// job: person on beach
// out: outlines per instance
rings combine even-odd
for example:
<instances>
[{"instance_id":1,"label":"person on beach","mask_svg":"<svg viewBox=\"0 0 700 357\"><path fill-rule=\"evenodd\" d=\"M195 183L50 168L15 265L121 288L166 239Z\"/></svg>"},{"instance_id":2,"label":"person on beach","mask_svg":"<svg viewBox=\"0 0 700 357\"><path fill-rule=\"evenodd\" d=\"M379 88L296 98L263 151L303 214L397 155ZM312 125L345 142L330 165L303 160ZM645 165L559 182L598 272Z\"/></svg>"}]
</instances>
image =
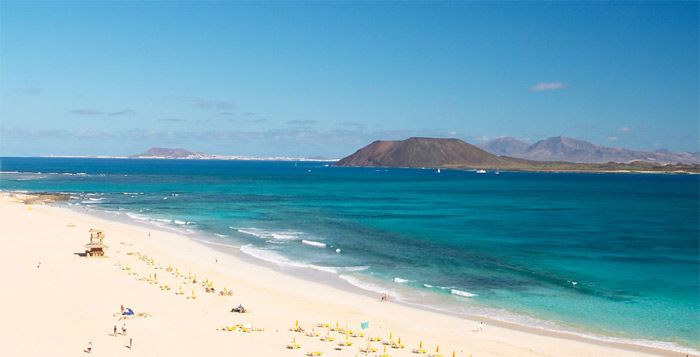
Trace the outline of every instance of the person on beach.
<instances>
[{"instance_id":1,"label":"person on beach","mask_svg":"<svg viewBox=\"0 0 700 357\"><path fill-rule=\"evenodd\" d=\"M92 343L91 340L88 344L87 350L86 348L87 353L91 353L92 347Z\"/></svg>"},{"instance_id":2,"label":"person on beach","mask_svg":"<svg viewBox=\"0 0 700 357\"><path fill-rule=\"evenodd\" d=\"M113 334L116 338L117 334L117 328L116 323L113 328Z\"/></svg>"},{"instance_id":3,"label":"person on beach","mask_svg":"<svg viewBox=\"0 0 700 357\"><path fill-rule=\"evenodd\" d=\"M125 324L123 324L122 329L122 333L125 337L126 335L126 330L127 332Z\"/></svg>"},{"instance_id":4,"label":"person on beach","mask_svg":"<svg viewBox=\"0 0 700 357\"><path fill-rule=\"evenodd\" d=\"M120 306L121 314L125 313L124 312L124 310L125 308L123 304Z\"/></svg>"}]
</instances>

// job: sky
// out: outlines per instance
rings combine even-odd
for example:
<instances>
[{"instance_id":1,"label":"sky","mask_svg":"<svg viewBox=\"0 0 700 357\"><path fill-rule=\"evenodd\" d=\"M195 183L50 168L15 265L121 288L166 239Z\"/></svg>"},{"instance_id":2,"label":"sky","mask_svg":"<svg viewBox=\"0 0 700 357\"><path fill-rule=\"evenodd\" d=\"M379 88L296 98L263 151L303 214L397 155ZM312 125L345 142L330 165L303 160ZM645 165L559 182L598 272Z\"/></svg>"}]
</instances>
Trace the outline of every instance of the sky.
<instances>
[{"instance_id":1,"label":"sky","mask_svg":"<svg viewBox=\"0 0 700 357\"><path fill-rule=\"evenodd\" d=\"M377 139L404 139L413 136L456 137L476 145L506 135L530 142L561 134L601 145L649 150L699 151L699 2L407 2L273 2L0 2L0 7L0 156L63 155L126 155L142 152L152 146L177 147L217 154L264 156L344 156Z\"/></svg>"}]
</instances>

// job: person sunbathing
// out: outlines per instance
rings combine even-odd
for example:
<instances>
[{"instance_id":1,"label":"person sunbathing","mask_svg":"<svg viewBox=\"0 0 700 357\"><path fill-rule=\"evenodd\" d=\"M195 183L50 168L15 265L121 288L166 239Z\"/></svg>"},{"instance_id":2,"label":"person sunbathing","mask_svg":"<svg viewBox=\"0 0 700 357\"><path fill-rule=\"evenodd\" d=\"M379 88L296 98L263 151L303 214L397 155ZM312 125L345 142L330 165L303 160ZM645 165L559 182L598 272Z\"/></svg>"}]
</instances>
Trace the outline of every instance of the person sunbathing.
<instances>
[{"instance_id":1,"label":"person sunbathing","mask_svg":"<svg viewBox=\"0 0 700 357\"><path fill-rule=\"evenodd\" d=\"M231 312L244 313L248 312L247 311L243 306L242 304L239 304L239 306L235 308L232 309Z\"/></svg>"}]
</instances>

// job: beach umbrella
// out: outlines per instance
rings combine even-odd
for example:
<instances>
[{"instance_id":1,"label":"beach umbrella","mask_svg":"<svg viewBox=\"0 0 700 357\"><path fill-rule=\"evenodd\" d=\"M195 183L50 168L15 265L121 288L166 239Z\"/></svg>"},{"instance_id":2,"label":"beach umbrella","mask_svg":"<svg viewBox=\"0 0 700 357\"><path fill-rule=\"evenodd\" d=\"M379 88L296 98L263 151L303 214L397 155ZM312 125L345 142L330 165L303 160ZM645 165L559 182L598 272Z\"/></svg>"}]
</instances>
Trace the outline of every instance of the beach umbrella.
<instances>
[{"instance_id":1,"label":"beach umbrella","mask_svg":"<svg viewBox=\"0 0 700 357\"><path fill-rule=\"evenodd\" d=\"M299 321L297 320L296 319L295 326L298 330L299 325Z\"/></svg>"},{"instance_id":2,"label":"beach umbrella","mask_svg":"<svg viewBox=\"0 0 700 357\"><path fill-rule=\"evenodd\" d=\"M419 349L420 347L422 350L423 346L422 341L420 341L419 345Z\"/></svg>"},{"instance_id":3,"label":"beach umbrella","mask_svg":"<svg viewBox=\"0 0 700 357\"><path fill-rule=\"evenodd\" d=\"M436 353L439 353L439 350L440 348L438 344L436 348Z\"/></svg>"},{"instance_id":4,"label":"beach umbrella","mask_svg":"<svg viewBox=\"0 0 700 357\"><path fill-rule=\"evenodd\" d=\"M392 332L390 332L389 335L389 340L391 341L393 339L392 336Z\"/></svg>"}]
</instances>

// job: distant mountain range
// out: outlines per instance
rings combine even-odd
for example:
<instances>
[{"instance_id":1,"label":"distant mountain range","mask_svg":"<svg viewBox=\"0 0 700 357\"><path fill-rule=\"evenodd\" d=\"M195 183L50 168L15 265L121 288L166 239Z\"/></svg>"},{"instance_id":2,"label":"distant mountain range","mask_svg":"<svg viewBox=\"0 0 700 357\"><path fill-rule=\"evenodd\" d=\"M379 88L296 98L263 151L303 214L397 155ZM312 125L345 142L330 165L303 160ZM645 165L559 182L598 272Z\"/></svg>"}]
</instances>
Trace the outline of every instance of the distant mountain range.
<instances>
[{"instance_id":1,"label":"distant mountain range","mask_svg":"<svg viewBox=\"0 0 700 357\"><path fill-rule=\"evenodd\" d=\"M611 172L700 172L700 165L692 164L665 164L657 162L634 161L627 163L577 163L557 161L540 161L496 155L458 139L426 138L410 138L405 140L395 141L376 141L360 149L354 153L338 161L335 166L380 167L436 168L479 169L535 171L576 171ZM503 150L507 150L511 153L522 150L522 145L515 141L501 140ZM530 146L524 144L529 148L534 147L533 152L539 152L544 156L548 145L543 144ZM576 147L577 141L572 142L565 138L566 147L572 146ZM548 158L554 157L549 154Z\"/></svg>"},{"instance_id":2,"label":"distant mountain range","mask_svg":"<svg viewBox=\"0 0 700 357\"><path fill-rule=\"evenodd\" d=\"M610 162L625 163L636 161L643 161L659 163L669 163L700 164L700 152L691 153L685 152L672 152L667 150L645 151L629 150L629 149L600 146L581 140L559 136L538 141L531 145L511 137L498 138L481 146L487 151L496 155L541 161L559 161L579 163L606 163Z\"/></svg>"},{"instance_id":3,"label":"distant mountain range","mask_svg":"<svg viewBox=\"0 0 700 357\"><path fill-rule=\"evenodd\" d=\"M179 148L166 148L154 147L149 149L145 152L140 154L128 156L131 158L152 158L175 159L195 159L210 158L214 155L205 154L196 152L189 151L185 149Z\"/></svg>"},{"instance_id":4,"label":"distant mountain range","mask_svg":"<svg viewBox=\"0 0 700 357\"><path fill-rule=\"evenodd\" d=\"M329 159L317 156L308 158L290 157L282 157L278 156L272 157L259 157L239 156L212 154L191 151L181 148L169 148L153 147L142 153L128 156L128 158L137 159L180 159L203 160L209 160L213 159L218 160L230 160L253 161L338 161L334 159Z\"/></svg>"}]
</instances>

